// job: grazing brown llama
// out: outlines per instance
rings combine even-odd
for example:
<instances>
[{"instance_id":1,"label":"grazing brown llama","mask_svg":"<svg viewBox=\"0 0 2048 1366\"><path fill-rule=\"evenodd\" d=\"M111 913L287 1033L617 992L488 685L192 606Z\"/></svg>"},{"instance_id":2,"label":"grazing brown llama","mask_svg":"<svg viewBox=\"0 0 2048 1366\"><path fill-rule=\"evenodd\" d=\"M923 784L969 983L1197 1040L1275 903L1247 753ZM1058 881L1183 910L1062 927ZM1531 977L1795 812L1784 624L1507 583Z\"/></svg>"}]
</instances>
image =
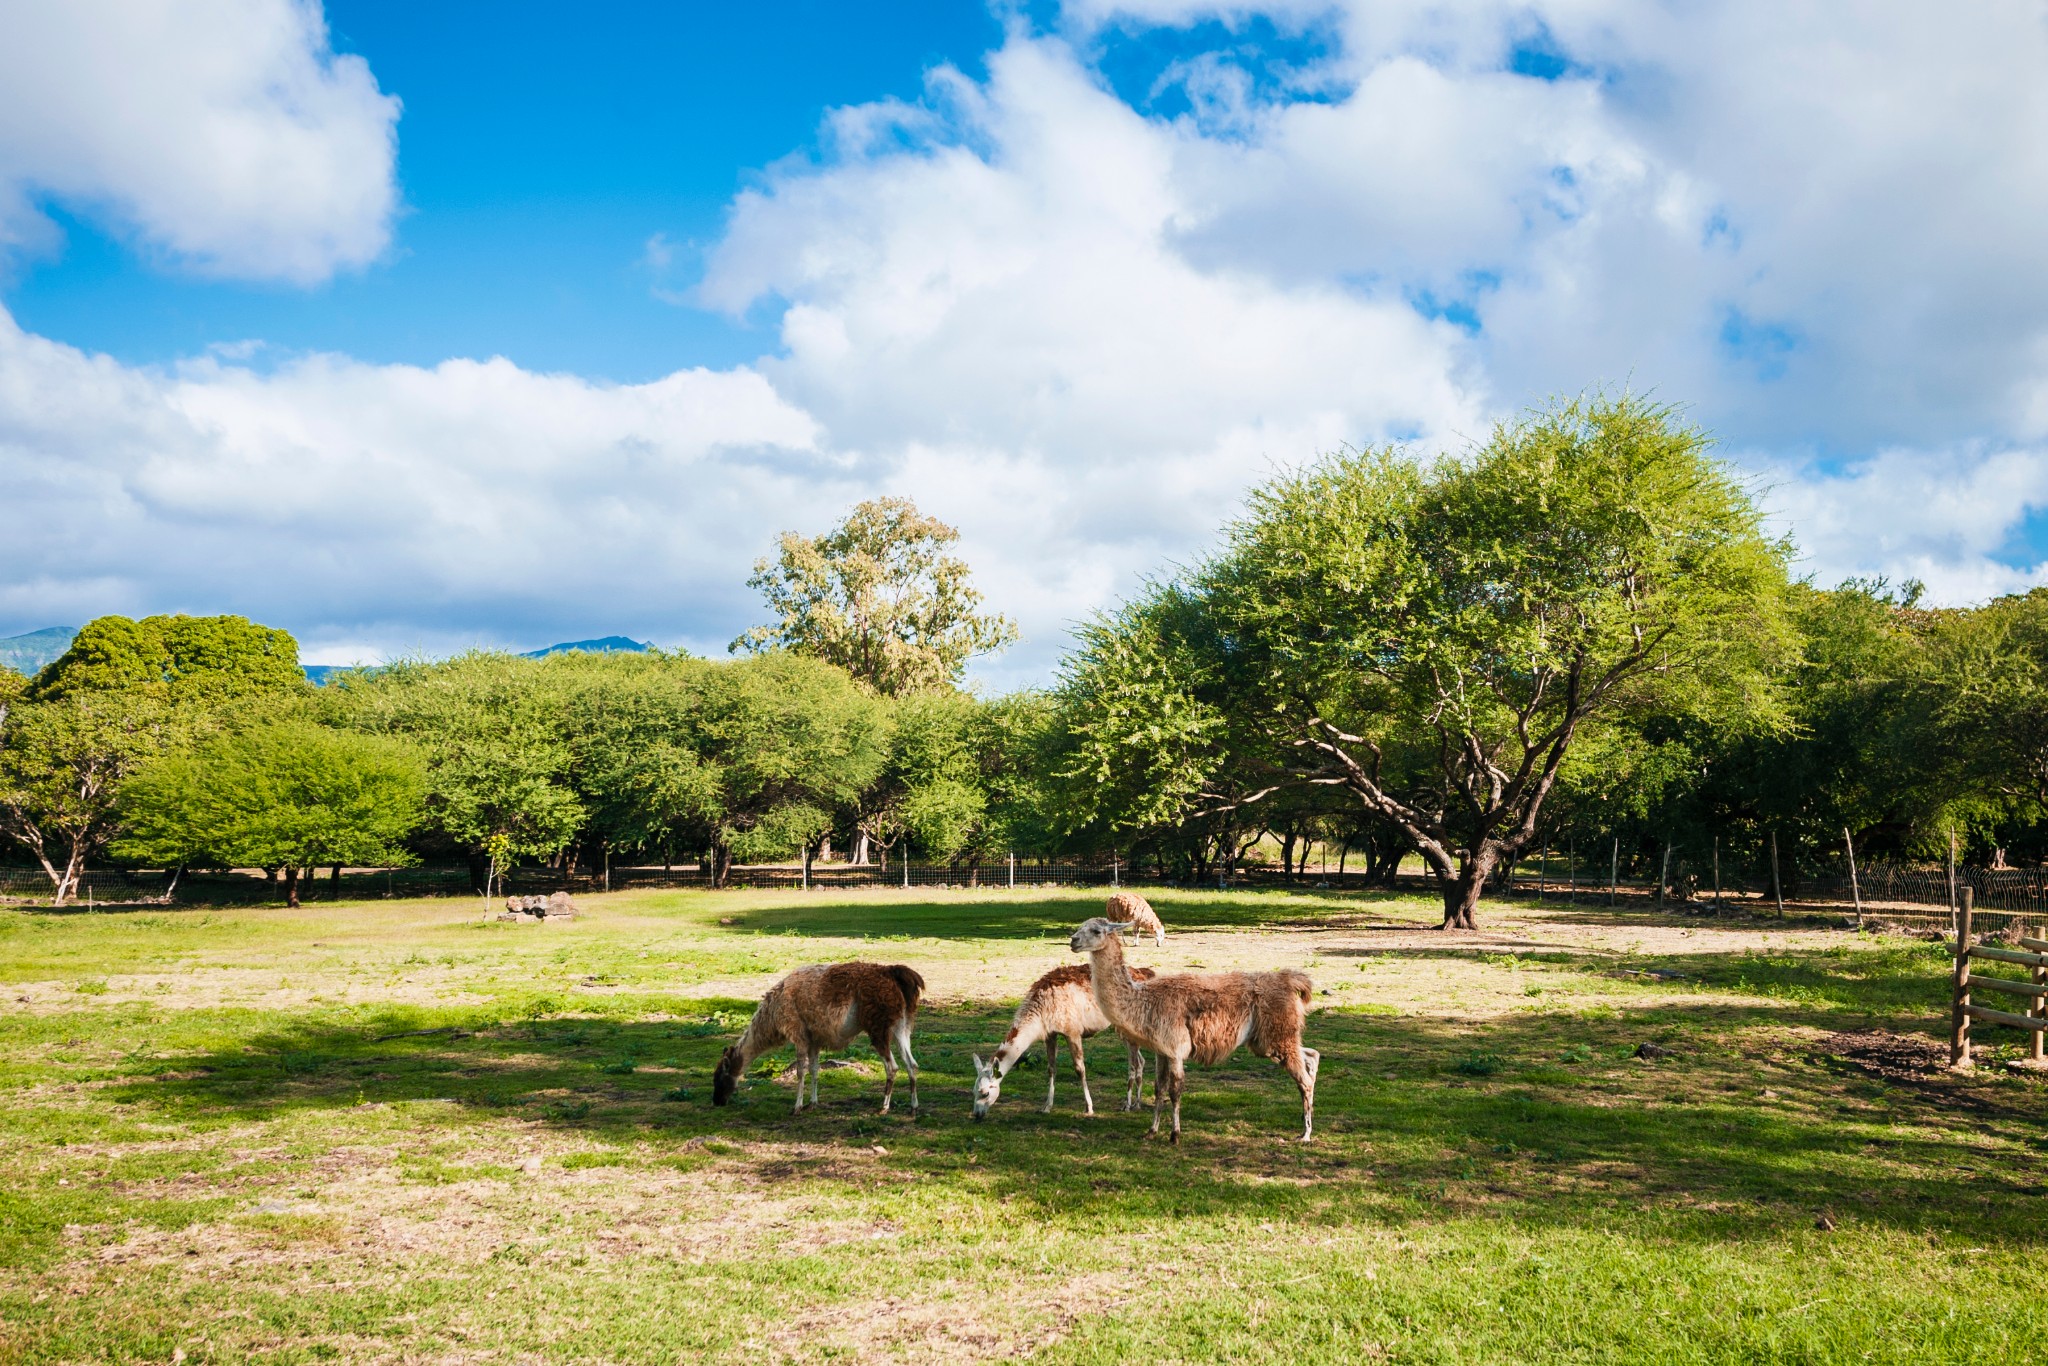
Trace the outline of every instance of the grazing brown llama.
<instances>
[{"instance_id":1,"label":"grazing brown llama","mask_svg":"<svg viewBox=\"0 0 2048 1366\"><path fill-rule=\"evenodd\" d=\"M1314 1092L1320 1053L1302 1045L1302 1028L1314 985L1305 973L1292 970L1251 973L1175 974L1140 982L1125 968L1119 923L1098 917L1081 924L1070 940L1072 950L1090 954L1091 988L1104 1014L1127 1040L1156 1053L1152 1134L1157 1134L1164 1098L1172 1099L1172 1141L1178 1143L1185 1063L1220 1064L1247 1043L1255 1054L1277 1061L1296 1081L1302 1096L1304 1117L1303 1142L1312 1138Z\"/></svg>"},{"instance_id":2,"label":"grazing brown llama","mask_svg":"<svg viewBox=\"0 0 2048 1366\"><path fill-rule=\"evenodd\" d=\"M1003 1078L1040 1038L1044 1038L1049 1088L1043 1110L1050 1114L1054 1105L1057 1042L1066 1037L1083 1093L1086 1115L1095 1114L1087 1079L1082 1039L1112 1028L1093 997L1088 967L1074 965L1053 969L1032 984L1015 1014L1009 1033L989 1062L974 1054L976 1077L972 1115L981 1121L999 1097ZM1128 1075L1125 1111L1136 1109L1142 1088L1143 1054L1135 1045L1128 1045ZM1150 968L1133 969L1132 976L1143 981L1155 975Z\"/></svg>"},{"instance_id":3,"label":"grazing brown llama","mask_svg":"<svg viewBox=\"0 0 2048 1366\"><path fill-rule=\"evenodd\" d=\"M1105 906L1104 917L1110 921L1130 924L1136 932L1154 934L1155 946L1163 945L1164 935L1163 923L1145 898L1135 892L1117 891L1111 895Z\"/></svg>"},{"instance_id":4,"label":"grazing brown llama","mask_svg":"<svg viewBox=\"0 0 2048 1366\"><path fill-rule=\"evenodd\" d=\"M726 1049L714 1073L713 1105L727 1105L747 1067L758 1057L786 1043L795 1045L798 1082L795 1111L805 1108L805 1085L808 1080L811 1105L817 1105L819 1062L822 1052L842 1048L858 1035L865 1034L885 1063L885 1084L881 1112L889 1113L895 1085L897 1052L910 1075L911 1110L918 1109L918 1065L910 1050L910 1035L925 984L921 976L910 967L856 961L798 968L773 985L761 1000L740 1040Z\"/></svg>"}]
</instances>

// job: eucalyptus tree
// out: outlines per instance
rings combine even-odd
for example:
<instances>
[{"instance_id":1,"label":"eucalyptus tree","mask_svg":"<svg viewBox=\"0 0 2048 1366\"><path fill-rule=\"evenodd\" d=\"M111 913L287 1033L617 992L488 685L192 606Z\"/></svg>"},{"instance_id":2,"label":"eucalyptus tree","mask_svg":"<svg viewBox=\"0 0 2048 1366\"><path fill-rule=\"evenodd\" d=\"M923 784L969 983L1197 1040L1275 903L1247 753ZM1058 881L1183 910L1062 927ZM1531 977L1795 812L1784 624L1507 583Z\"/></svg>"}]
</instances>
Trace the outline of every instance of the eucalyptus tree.
<instances>
[{"instance_id":1,"label":"eucalyptus tree","mask_svg":"<svg viewBox=\"0 0 2048 1366\"><path fill-rule=\"evenodd\" d=\"M776 621L750 629L731 644L734 651L787 650L838 665L859 682L887 696L944 688L960 681L968 659L1007 647L1018 635L1008 618L980 610L981 594L971 585L968 565L949 550L960 539L958 530L919 511L910 499L886 497L858 503L836 529L815 538L788 531L779 538L776 558L759 560L748 583L763 594Z\"/></svg>"},{"instance_id":2,"label":"eucalyptus tree","mask_svg":"<svg viewBox=\"0 0 2048 1366\"><path fill-rule=\"evenodd\" d=\"M1262 486L1214 559L1089 627L1064 683L1085 718L1078 768L1140 795L1133 808L1144 817L1230 809L1301 784L1334 788L1409 839L1443 887L1445 928L1468 928L1489 875L1533 843L1543 806L1576 742L1645 709L1768 730L1787 723L1776 667L1795 643L1786 608L1786 545L1768 536L1746 488L1671 409L1625 394L1567 401L1498 427L1480 448L1422 465L1392 450L1338 453Z\"/></svg>"}]
</instances>

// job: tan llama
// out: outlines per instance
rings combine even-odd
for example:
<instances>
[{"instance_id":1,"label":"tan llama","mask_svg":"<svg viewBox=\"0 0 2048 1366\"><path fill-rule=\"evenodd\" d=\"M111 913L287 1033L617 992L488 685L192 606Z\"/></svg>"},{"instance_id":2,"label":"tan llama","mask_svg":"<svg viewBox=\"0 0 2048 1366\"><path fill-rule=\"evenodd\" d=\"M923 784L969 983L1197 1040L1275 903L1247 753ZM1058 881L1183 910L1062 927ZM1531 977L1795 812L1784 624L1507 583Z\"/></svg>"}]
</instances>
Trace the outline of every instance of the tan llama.
<instances>
[{"instance_id":1,"label":"tan llama","mask_svg":"<svg viewBox=\"0 0 2048 1366\"><path fill-rule=\"evenodd\" d=\"M1095 1115L1087 1078L1082 1039L1112 1028L1094 998L1087 967L1075 965L1053 969L1033 983L1015 1013L1009 1033L989 1062L974 1054L976 1077L972 1114L976 1120L984 1119L998 1098L1004 1077L1041 1037L1045 1042L1048 1088L1043 1110L1050 1114L1054 1105L1057 1043L1062 1036L1067 1040L1083 1094L1086 1115ZM1137 1107L1142 1086L1143 1054L1137 1047L1128 1045L1127 1111ZM1134 978L1149 979L1154 973L1148 968L1133 969Z\"/></svg>"},{"instance_id":2,"label":"tan llama","mask_svg":"<svg viewBox=\"0 0 2048 1366\"><path fill-rule=\"evenodd\" d=\"M1155 939L1155 946L1164 944L1164 925L1146 899L1135 892L1117 891L1111 895L1105 906L1104 917L1112 922L1129 923L1138 933L1151 933Z\"/></svg>"},{"instance_id":3,"label":"tan llama","mask_svg":"<svg viewBox=\"0 0 2048 1366\"><path fill-rule=\"evenodd\" d=\"M820 1054L845 1047L856 1036L865 1034L885 1063L885 1083L881 1113L891 1110L898 1052L910 1076L911 1110L918 1109L917 1063L910 1049L910 1035L925 984L919 973L904 965L883 965L859 961L798 968L773 985L763 997L740 1040L725 1050L714 1075L713 1105L727 1105L747 1067L760 1056L788 1042L796 1048L798 1081L795 1111L805 1108L805 1086L808 1081L811 1105L817 1105Z\"/></svg>"},{"instance_id":4,"label":"tan llama","mask_svg":"<svg viewBox=\"0 0 2048 1366\"><path fill-rule=\"evenodd\" d=\"M1125 967L1120 924L1099 917L1081 924L1070 940L1072 950L1090 954L1091 988L1105 1016L1127 1040L1156 1053L1152 1134L1157 1133L1165 1096L1172 1098L1172 1141L1178 1143L1186 1061L1213 1065L1227 1060L1239 1047L1248 1045L1256 1055L1274 1060L1295 1079L1302 1097L1304 1119L1303 1142L1312 1138L1314 1092L1320 1053L1302 1045L1302 1031L1313 985L1307 974L1292 970L1251 973L1176 974L1139 981Z\"/></svg>"}]
</instances>

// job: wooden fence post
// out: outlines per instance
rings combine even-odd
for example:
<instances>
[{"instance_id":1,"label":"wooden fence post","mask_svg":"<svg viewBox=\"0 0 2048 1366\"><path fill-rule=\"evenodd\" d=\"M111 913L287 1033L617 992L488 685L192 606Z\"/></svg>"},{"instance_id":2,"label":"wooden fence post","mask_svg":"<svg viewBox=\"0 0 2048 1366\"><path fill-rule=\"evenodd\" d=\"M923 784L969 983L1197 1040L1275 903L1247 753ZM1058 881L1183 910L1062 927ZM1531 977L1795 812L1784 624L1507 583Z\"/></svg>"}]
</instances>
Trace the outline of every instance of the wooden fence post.
<instances>
[{"instance_id":1,"label":"wooden fence post","mask_svg":"<svg viewBox=\"0 0 2048 1366\"><path fill-rule=\"evenodd\" d=\"M1663 850L1660 868L1657 896L1657 904L1660 908L1665 904L1671 846L1668 839Z\"/></svg>"},{"instance_id":2,"label":"wooden fence post","mask_svg":"<svg viewBox=\"0 0 2048 1366\"><path fill-rule=\"evenodd\" d=\"M803 846L802 855L802 889L806 891L810 890L810 875L812 855L812 845L808 842Z\"/></svg>"},{"instance_id":3,"label":"wooden fence post","mask_svg":"<svg viewBox=\"0 0 2048 1366\"><path fill-rule=\"evenodd\" d=\"M1970 972L1969 965L1973 912L1973 889L1966 886L1961 889L1956 924L1958 935L1954 947L1953 1006L1951 1028L1951 1067L1964 1069L1972 1067L1969 1038Z\"/></svg>"},{"instance_id":4,"label":"wooden fence post","mask_svg":"<svg viewBox=\"0 0 2048 1366\"><path fill-rule=\"evenodd\" d=\"M1610 890L1608 904L1611 908L1615 904L1618 887L1618 836L1613 838L1613 845L1611 853L1610 878Z\"/></svg>"},{"instance_id":5,"label":"wooden fence post","mask_svg":"<svg viewBox=\"0 0 2048 1366\"><path fill-rule=\"evenodd\" d=\"M1856 927L1861 930L1863 922L1863 917L1852 836L1849 828L1845 825L1844 834L1856 921Z\"/></svg>"},{"instance_id":6,"label":"wooden fence post","mask_svg":"<svg viewBox=\"0 0 2048 1366\"><path fill-rule=\"evenodd\" d=\"M1772 885L1778 915L1783 918L1784 909L1782 887L1779 871L1779 863L1777 833L1774 828L1770 836Z\"/></svg>"},{"instance_id":7,"label":"wooden fence post","mask_svg":"<svg viewBox=\"0 0 2048 1366\"><path fill-rule=\"evenodd\" d=\"M2048 1039L2044 1039L2044 1033L2048 1033L2048 1029L2036 1029L2032 1034L2029 1059L2038 1066L2048 1063ZM2035 995L2033 1013L2048 1026L2048 990ZM2048 989L2048 964L2036 964L2030 976L2036 988ZM2035 941L2036 946L2043 941Z\"/></svg>"},{"instance_id":8,"label":"wooden fence post","mask_svg":"<svg viewBox=\"0 0 2048 1366\"><path fill-rule=\"evenodd\" d=\"M1015 882L1016 860L1013 850L1008 855L1008 890L1015 890Z\"/></svg>"}]
</instances>

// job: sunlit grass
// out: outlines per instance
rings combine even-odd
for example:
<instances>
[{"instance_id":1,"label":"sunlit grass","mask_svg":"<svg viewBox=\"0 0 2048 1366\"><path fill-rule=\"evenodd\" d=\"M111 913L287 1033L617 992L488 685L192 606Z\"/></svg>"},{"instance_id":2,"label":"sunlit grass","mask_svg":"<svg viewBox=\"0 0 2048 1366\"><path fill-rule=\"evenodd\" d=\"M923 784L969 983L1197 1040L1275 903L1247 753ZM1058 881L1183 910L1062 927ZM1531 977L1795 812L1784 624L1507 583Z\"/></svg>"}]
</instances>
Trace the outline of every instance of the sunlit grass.
<instances>
[{"instance_id":1,"label":"sunlit grass","mask_svg":"<svg viewBox=\"0 0 2048 1366\"><path fill-rule=\"evenodd\" d=\"M1014 1075L991 1122L968 1120L969 1054L1000 1039L1018 988L1068 955L1062 941L1099 892L635 894L601 899L573 926L498 926L480 904L450 901L102 915L0 915L0 1360L590 1360L964 1359L1029 1352L1041 1360L2018 1362L2038 1350L2048 1107L2041 1082L1986 1065L1976 1077L1886 1081L1850 1067L1824 1045L1836 1030L1934 1031L1946 1005L1943 959L1930 945L1528 905L1494 910L1501 938L1467 946L1422 930L1437 914L1422 900L1282 892L1158 893L1173 936L1155 961L1307 963L1322 989L1308 1035L1324 1056L1315 1144L1291 1143L1300 1112L1284 1076L1249 1055L1191 1075L1180 1149L1142 1140L1147 1116L1121 1114L1122 1050L1102 1041L1089 1051L1099 1117L1084 1119L1070 1072L1046 1116L1042 1054ZM800 962L857 955L916 964L936 985L917 1031L925 1111L877 1116L878 1062L863 1043L824 1076L822 1108L793 1117L773 1058L725 1111L709 1106L708 1070L772 975Z\"/></svg>"}]
</instances>

